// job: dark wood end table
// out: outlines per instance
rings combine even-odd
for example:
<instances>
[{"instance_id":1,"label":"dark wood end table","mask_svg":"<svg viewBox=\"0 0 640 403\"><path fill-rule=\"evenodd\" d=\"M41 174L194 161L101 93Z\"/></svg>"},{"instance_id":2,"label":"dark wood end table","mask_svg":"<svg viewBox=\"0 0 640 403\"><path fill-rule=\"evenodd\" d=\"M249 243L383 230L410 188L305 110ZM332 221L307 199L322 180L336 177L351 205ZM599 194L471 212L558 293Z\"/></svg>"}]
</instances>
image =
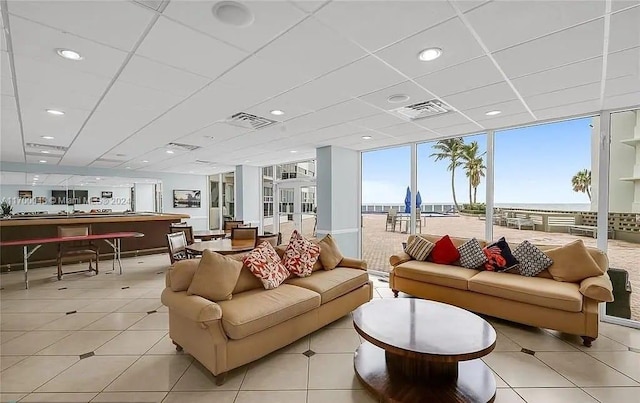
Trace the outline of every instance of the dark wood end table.
<instances>
[{"instance_id":1,"label":"dark wood end table","mask_svg":"<svg viewBox=\"0 0 640 403\"><path fill-rule=\"evenodd\" d=\"M354 360L355 373L366 388L384 402L409 402L413 403L428 402L494 402L496 385L493 373L479 358L488 354L495 348L496 334L492 326L479 316L460 308L432 301L407 298L374 300L358 308L353 314L355 329L366 341L357 349Z\"/></svg>"}]
</instances>

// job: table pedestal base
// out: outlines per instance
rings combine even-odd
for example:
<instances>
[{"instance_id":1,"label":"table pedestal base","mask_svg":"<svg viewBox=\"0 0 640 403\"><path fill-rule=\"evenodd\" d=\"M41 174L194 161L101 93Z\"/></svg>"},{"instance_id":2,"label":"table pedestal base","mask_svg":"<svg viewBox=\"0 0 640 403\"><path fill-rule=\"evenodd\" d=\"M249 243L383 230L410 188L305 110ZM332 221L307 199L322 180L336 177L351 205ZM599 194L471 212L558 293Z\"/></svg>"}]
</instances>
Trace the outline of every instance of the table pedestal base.
<instances>
[{"instance_id":1,"label":"table pedestal base","mask_svg":"<svg viewBox=\"0 0 640 403\"><path fill-rule=\"evenodd\" d=\"M490 369L479 359L455 363L439 363L411 360L389 353L365 341L357 350L354 359L354 366L357 377L369 391L376 395L383 402L431 403L444 402L478 402L485 403L495 401L496 385L494 376Z\"/></svg>"}]
</instances>

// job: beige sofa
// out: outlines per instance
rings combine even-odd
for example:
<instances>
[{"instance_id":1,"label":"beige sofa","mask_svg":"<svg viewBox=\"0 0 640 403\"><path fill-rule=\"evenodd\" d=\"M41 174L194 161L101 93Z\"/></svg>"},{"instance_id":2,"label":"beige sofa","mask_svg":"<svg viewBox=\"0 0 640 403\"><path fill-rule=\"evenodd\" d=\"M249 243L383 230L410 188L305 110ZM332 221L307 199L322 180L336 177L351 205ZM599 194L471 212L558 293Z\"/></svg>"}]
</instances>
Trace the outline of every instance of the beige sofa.
<instances>
[{"instance_id":1,"label":"beige sofa","mask_svg":"<svg viewBox=\"0 0 640 403\"><path fill-rule=\"evenodd\" d=\"M581 336L585 346L589 347L598 336L599 313L598 306L600 302L613 301L612 286L606 271L609 264L605 253L596 248L588 248L588 252L605 274L588 278L579 283L562 282L554 280L547 270L534 277L527 277L514 273L499 273L469 269L458 266L452 266L414 260L405 252L390 257L390 263L393 267L390 276L390 286L396 297L399 291L415 296L450 304L479 313L533 326L552 329ZM469 239L451 237L453 242L457 247ZM441 237L436 235L421 235L434 243ZM537 245L543 251L554 247ZM482 246L486 246L486 241L480 241Z\"/></svg>"},{"instance_id":2,"label":"beige sofa","mask_svg":"<svg viewBox=\"0 0 640 403\"><path fill-rule=\"evenodd\" d=\"M169 308L169 334L178 351L185 350L213 373L218 384L222 384L228 371L258 359L303 337L342 317L372 298L373 286L369 280L364 261L344 258L336 269L326 271L318 262L309 278L290 278L274 290L265 290L260 282L247 268L243 267L231 299L216 303L196 295L187 295L187 291L199 262L199 258L177 262L167 271L166 286L162 294L162 303ZM277 247L280 254L284 249Z\"/></svg>"}]
</instances>

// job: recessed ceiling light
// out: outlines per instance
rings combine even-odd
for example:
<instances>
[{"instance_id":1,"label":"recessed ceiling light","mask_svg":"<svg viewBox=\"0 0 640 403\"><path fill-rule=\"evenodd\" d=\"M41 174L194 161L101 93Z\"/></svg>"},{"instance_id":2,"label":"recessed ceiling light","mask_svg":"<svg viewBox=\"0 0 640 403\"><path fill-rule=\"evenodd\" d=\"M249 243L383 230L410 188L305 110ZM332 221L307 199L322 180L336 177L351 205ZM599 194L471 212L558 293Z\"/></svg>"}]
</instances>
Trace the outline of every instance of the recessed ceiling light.
<instances>
[{"instance_id":1,"label":"recessed ceiling light","mask_svg":"<svg viewBox=\"0 0 640 403\"><path fill-rule=\"evenodd\" d=\"M284 115L284 112L281 110L273 110L269 112L273 115L279 116Z\"/></svg>"},{"instance_id":2,"label":"recessed ceiling light","mask_svg":"<svg viewBox=\"0 0 640 403\"><path fill-rule=\"evenodd\" d=\"M44 160L39 160L39 163L45 163L48 161Z\"/></svg>"},{"instance_id":3,"label":"recessed ceiling light","mask_svg":"<svg viewBox=\"0 0 640 403\"><path fill-rule=\"evenodd\" d=\"M59 116L61 116L65 114L65 112L63 111L52 109L47 109L46 112L52 115Z\"/></svg>"},{"instance_id":4,"label":"recessed ceiling light","mask_svg":"<svg viewBox=\"0 0 640 403\"><path fill-rule=\"evenodd\" d=\"M55 138L52 136L41 136L41 138L48 140L52 140Z\"/></svg>"},{"instance_id":5,"label":"recessed ceiling light","mask_svg":"<svg viewBox=\"0 0 640 403\"><path fill-rule=\"evenodd\" d=\"M41 150L41 153L45 154L49 154L51 152L46 150Z\"/></svg>"},{"instance_id":6,"label":"recessed ceiling light","mask_svg":"<svg viewBox=\"0 0 640 403\"><path fill-rule=\"evenodd\" d=\"M35 178L34 176L33 181L37 181L40 179L36 177Z\"/></svg>"},{"instance_id":7,"label":"recessed ceiling light","mask_svg":"<svg viewBox=\"0 0 640 403\"><path fill-rule=\"evenodd\" d=\"M290 153L297 153L297 150L291 150Z\"/></svg>"},{"instance_id":8,"label":"recessed ceiling light","mask_svg":"<svg viewBox=\"0 0 640 403\"><path fill-rule=\"evenodd\" d=\"M215 4L212 9L212 12L215 18L224 23L240 27L245 27L252 24L254 20L254 16L250 9L246 5L233 1L222 1Z\"/></svg>"},{"instance_id":9,"label":"recessed ceiling light","mask_svg":"<svg viewBox=\"0 0 640 403\"><path fill-rule=\"evenodd\" d=\"M166 150L166 153L169 154L174 154L174 151L172 150Z\"/></svg>"},{"instance_id":10,"label":"recessed ceiling light","mask_svg":"<svg viewBox=\"0 0 640 403\"><path fill-rule=\"evenodd\" d=\"M76 61L82 60L84 58L77 52L72 50L66 49L57 49L56 52L58 55L66 59Z\"/></svg>"},{"instance_id":11,"label":"recessed ceiling light","mask_svg":"<svg viewBox=\"0 0 640 403\"><path fill-rule=\"evenodd\" d=\"M125 169L132 169L130 168L132 167L129 166L125 167Z\"/></svg>"},{"instance_id":12,"label":"recessed ceiling light","mask_svg":"<svg viewBox=\"0 0 640 403\"><path fill-rule=\"evenodd\" d=\"M501 113L502 112L498 110L494 110L492 111L486 112L485 115L489 116L493 116L497 115Z\"/></svg>"},{"instance_id":13,"label":"recessed ceiling light","mask_svg":"<svg viewBox=\"0 0 640 403\"><path fill-rule=\"evenodd\" d=\"M389 103L399 103L407 101L410 97L408 95L402 94L396 94L388 97L388 99L387 99Z\"/></svg>"},{"instance_id":14,"label":"recessed ceiling light","mask_svg":"<svg viewBox=\"0 0 640 403\"><path fill-rule=\"evenodd\" d=\"M101 180L101 178L99 177L94 178L97 180Z\"/></svg>"},{"instance_id":15,"label":"recessed ceiling light","mask_svg":"<svg viewBox=\"0 0 640 403\"><path fill-rule=\"evenodd\" d=\"M438 48L429 48L422 50L418 55L419 60L422 61L432 61L440 57L443 53L442 49Z\"/></svg>"},{"instance_id":16,"label":"recessed ceiling light","mask_svg":"<svg viewBox=\"0 0 640 403\"><path fill-rule=\"evenodd\" d=\"M361 137L363 138L361 139L368 140L372 139L372 136L366 135Z\"/></svg>"},{"instance_id":17,"label":"recessed ceiling light","mask_svg":"<svg viewBox=\"0 0 640 403\"><path fill-rule=\"evenodd\" d=\"M146 160L142 160L142 163L147 163L150 161Z\"/></svg>"}]
</instances>

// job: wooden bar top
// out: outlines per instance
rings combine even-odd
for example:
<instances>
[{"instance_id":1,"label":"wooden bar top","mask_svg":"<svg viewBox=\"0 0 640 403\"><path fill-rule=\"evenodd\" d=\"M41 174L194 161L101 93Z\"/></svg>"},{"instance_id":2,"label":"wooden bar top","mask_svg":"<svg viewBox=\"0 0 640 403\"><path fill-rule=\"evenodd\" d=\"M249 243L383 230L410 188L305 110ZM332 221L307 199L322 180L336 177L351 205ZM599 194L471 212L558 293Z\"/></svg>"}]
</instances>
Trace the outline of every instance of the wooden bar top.
<instances>
[{"instance_id":1,"label":"wooden bar top","mask_svg":"<svg viewBox=\"0 0 640 403\"><path fill-rule=\"evenodd\" d=\"M76 224L113 223L151 221L172 221L190 218L188 214L160 213L100 213L92 214L89 213L85 214L72 214L68 215L64 214L39 215L35 216L16 216L9 218L0 219L0 227L36 226Z\"/></svg>"}]
</instances>

